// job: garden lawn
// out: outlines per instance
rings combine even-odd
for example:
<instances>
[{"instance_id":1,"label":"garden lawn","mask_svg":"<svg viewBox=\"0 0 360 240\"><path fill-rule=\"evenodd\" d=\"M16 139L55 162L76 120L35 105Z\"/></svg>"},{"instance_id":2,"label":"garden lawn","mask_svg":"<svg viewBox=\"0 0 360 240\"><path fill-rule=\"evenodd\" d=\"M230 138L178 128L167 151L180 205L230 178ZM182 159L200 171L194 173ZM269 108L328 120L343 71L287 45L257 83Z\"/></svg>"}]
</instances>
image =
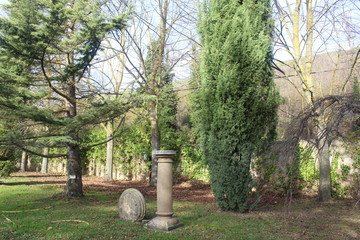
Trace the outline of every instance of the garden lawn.
<instances>
[{"instance_id":1,"label":"garden lawn","mask_svg":"<svg viewBox=\"0 0 360 240\"><path fill-rule=\"evenodd\" d=\"M147 229L140 223L134 223L120 220L118 216L117 202L121 193L95 190L89 187L84 198L67 200L63 195L64 187L57 182L46 181L42 182L36 181L36 177L26 176L15 176L0 179L0 240L14 239L18 240L23 239L29 240L34 239L198 239L327 239L360 239L360 210L353 200L339 200L326 203L320 203L311 198L301 199L294 199L290 208L285 208L283 203L273 204L262 206L258 210L246 214L221 212L214 203L204 203L184 201L174 201L174 209L177 217L181 219L185 226L170 232L160 232ZM150 219L155 216L156 202L153 197L147 197L147 211L146 218Z\"/></svg>"}]
</instances>

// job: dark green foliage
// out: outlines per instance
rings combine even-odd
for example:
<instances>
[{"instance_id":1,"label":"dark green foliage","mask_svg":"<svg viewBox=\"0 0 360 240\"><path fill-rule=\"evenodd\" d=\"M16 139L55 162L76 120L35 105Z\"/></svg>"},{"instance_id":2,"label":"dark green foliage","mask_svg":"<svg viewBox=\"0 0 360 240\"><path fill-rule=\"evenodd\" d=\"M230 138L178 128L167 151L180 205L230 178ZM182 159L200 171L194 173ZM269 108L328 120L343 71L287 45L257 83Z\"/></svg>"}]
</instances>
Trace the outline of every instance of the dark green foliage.
<instances>
[{"instance_id":1,"label":"dark green foliage","mask_svg":"<svg viewBox=\"0 0 360 240\"><path fill-rule=\"evenodd\" d=\"M0 98L1 114L1 118L19 132L14 131L2 136L0 144L7 142L23 146L30 145L58 147L62 147L77 141L67 134L71 131L79 132L82 126L99 123L109 118L113 118L121 114L128 109L128 102L110 101L93 104L89 103L86 107L89 111L78 111L74 116L68 117L67 102L76 102L78 98L86 98L80 87L76 88L75 93L70 96L69 89L73 86L77 86L86 74L92 60L99 49L101 43L107 32L124 26L124 19L106 19L101 13L101 1L93 0L70 1L66 0L54 1L32 0L11 1L4 8L8 16L0 19L0 50L1 54L0 63ZM43 127L39 127L39 123L48 125L48 132L43 132ZM26 131L13 125L19 124L23 126L30 125ZM42 141L38 136L46 136ZM23 138L14 137L16 133ZM31 135L25 139L25 133ZM14 142L12 140L22 140Z\"/></svg>"},{"instance_id":2,"label":"dark green foliage","mask_svg":"<svg viewBox=\"0 0 360 240\"><path fill-rule=\"evenodd\" d=\"M177 112L177 107L178 99L174 91L172 81L172 75L168 82L164 84L161 90L162 93L159 98L159 103L158 110L159 114L158 118L158 122L161 139L161 149L170 149L180 151L179 146L177 146L176 140L178 137L176 118Z\"/></svg>"},{"instance_id":3,"label":"dark green foliage","mask_svg":"<svg viewBox=\"0 0 360 240\"><path fill-rule=\"evenodd\" d=\"M261 0L257 1L245 0L241 4L236 0L211 0L202 14L200 28L203 46L200 69L200 73L202 78L200 98L200 108L197 114L200 124L201 139L205 152L205 157L209 166L212 188L214 192L217 204L224 210L245 211L249 208L246 203L248 194L251 188L252 178L250 174L250 161L262 150L266 148L275 136L276 114L279 98L274 86L271 65L272 56L271 49L271 35L272 27L270 5L269 0Z\"/></svg>"},{"instance_id":4,"label":"dark green foliage","mask_svg":"<svg viewBox=\"0 0 360 240\"><path fill-rule=\"evenodd\" d=\"M7 160L9 161L0 161L0 177L6 177L10 175L11 173L16 171L15 162L16 161Z\"/></svg>"},{"instance_id":5,"label":"dark green foliage","mask_svg":"<svg viewBox=\"0 0 360 240\"><path fill-rule=\"evenodd\" d=\"M5 177L9 176L12 172L16 171L15 162L15 152L13 149L9 150L9 148L7 149L0 149L0 177Z\"/></svg>"},{"instance_id":6,"label":"dark green foliage","mask_svg":"<svg viewBox=\"0 0 360 240\"><path fill-rule=\"evenodd\" d=\"M0 67L1 87L9 87L11 99L1 91L0 104L6 113L24 126L21 132L11 132L1 139L0 142L10 142L14 145L29 152L39 154L42 147L49 147L50 142L55 143L50 147L67 147L67 167L69 179L67 181L67 196L82 196L80 134L84 126L98 123L122 114L124 109L118 107L118 104L107 102L100 104L94 104L85 101L89 94L82 83L84 77L89 76L88 70L92 61L100 48L102 42L108 32L122 26L120 19L106 19L101 10L103 2L99 0L59 0L55 1L33 0L14 0L5 6L8 16L0 19L0 45L1 63ZM86 107L78 109L80 98ZM29 146L39 147L33 151L30 150ZM17 134L20 138L15 138L13 133ZM118 109L115 115L114 108ZM90 108L89 112L84 110ZM11 69L10 74L7 69Z\"/></svg>"}]
</instances>

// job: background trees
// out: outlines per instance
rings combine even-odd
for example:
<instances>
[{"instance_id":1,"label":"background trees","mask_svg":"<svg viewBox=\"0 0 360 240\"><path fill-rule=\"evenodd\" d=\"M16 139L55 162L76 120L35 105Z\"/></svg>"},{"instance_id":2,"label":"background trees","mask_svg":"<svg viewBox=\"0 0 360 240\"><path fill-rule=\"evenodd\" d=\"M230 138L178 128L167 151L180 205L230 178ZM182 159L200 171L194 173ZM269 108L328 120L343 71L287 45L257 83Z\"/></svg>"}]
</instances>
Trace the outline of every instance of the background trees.
<instances>
[{"instance_id":1,"label":"background trees","mask_svg":"<svg viewBox=\"0 0 360 240\"><path fill-rule=\"evenodd\" d=\"M202 86L200 98L200 110L198 116L200 120L200 130L205 156L209 166L211 181L217 204L224 210L236 210L243 211L247 210L247 196L251 186L250 161L275 137L276 117L276 110L278 103L278 97L272 80L271 59L271 36L272 26L270 5L269 1L220 1L212 1L204 7L200 28L203 46L200 70L202 77Z\"/></svg>"},{"instance_id":2,"label":"background trees","mask_svg":"<svg viewBox=\"0 0 360 240\"><path fill-rule=\"evenodd\" d=\"M202 42L199 43L195 27L197 11L195 1L134 1L128 0L96 1L56 1L33 0L29 1L13 1L5 8L8 15L1 19L0 47L2 52L0 64L0 144L5 156L9 154L20 159L22 150L31 159L40 162L40 157L34 158L36 154L44 158L44 168L49 157L68 157L69 173L69 185L80 186L80 171L87 168L90 174L102 175L108 181L114 176L124 179L150 179L153 186L156 182L156 159L148 157L159 148L175 149L178 153L176 164L177 175L207 179L206 160L212 173L212 184L220 206L228 210L247 210L245 202L250 182L255 179L249 173L250 160L258 166L270 159L254 161L274 137L275 111L279 101L272 82L270 32L272 31L271 8L267 1L203 1L199 26ZM278 112L281 120L278 130L282 139L295 136L298 140L286 151L295 150L299 139L305 139L316 147L325 163L329 163L328 149L335 134L329 123L334 124L335 109L351 100L342 98L332 105L318 99L330 94L340 94L352 91L352 85L357 86L355 76L358 72L358 49L348 50L358 44L355 33L359 31L355 22L356 1L273 1L275 24L275 47L286 51L291 60L277 62L276 79L285 103ZM322 178L327 185L323 196L329 196L329 174ZM299 118L294 118L301 110L307 124L300 124ZM123 25L122 12L128 12L125 28ZM276 171L283 171L280 156ZM355 111L346 111L347 116L356 117ZM295 124L301 125L304 131L295 131ZM342 50L330 54L335 45ZM188 106L190 92L193 104ZM299 157L293 154L290 158L295 160ZM193 114L191 123L187 114ZM329 164L326 170L320 172L329 173ZM18 150L14 152L11 146L16 146ZM226 185L233 180L236 184Z\"/></svg>"},{"instance_id":3,"label":"background trees","mask_svg":"<svg viewBox=\"0 0 360 240\"><path fill-rule=\"evenodd\" d=\"M169 101L172 97L166 95L173 95L172 85L172 81L180 79L182 74L181 70L187 72L188 70L180 69L175 76L173 71L186 62L189 54L193 36L191 31L185 23L191 15L196 13L192 7L194 1L176 1L166 0L157 2L139 1L122 1L128 8L134 10L128 22L129 26L120 36L114 36L114 41L113 47L119 52L125 53L125 61L127 62L124 73L127 77L127 81L133 83L133 88L137 88L142 97L143 101L141 108L135 109L137 115L143 118L147 118L150 127L152 151L151 174L151 185L156 185L157 165L155 151L163 147L177 148L176 144L168 144L170 138L165 136L171 132L175 133L174 124L176 117L174 101ZM165 114L174 114L173 116L167 116L161 114L166 108L173 109ZM164 124L168 119L172 124ZM170 121L170 118L175 118ZM164 140L162 145L161 140Z\"/></svg>"}]
</instances>

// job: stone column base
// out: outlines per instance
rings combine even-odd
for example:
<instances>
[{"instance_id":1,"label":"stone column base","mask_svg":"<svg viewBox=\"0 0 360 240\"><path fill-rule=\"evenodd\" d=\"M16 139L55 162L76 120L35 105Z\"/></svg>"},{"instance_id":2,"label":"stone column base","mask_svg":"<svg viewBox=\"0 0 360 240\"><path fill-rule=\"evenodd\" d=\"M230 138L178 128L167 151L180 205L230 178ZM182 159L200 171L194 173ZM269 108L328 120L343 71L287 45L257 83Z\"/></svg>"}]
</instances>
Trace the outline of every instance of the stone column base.
<instances>
[{"instance_id":1,"label":"stone column base","mask_svg":"<svg viewBox=\"0 0 360 240\"><path fill-rule=\"evenodd\" d=\"M155 217L147 223L145 225L146 228L162 231L170 231L176 228L181 227L184 225L178 218L172 217Z\"/></svg>"}]
</instances>

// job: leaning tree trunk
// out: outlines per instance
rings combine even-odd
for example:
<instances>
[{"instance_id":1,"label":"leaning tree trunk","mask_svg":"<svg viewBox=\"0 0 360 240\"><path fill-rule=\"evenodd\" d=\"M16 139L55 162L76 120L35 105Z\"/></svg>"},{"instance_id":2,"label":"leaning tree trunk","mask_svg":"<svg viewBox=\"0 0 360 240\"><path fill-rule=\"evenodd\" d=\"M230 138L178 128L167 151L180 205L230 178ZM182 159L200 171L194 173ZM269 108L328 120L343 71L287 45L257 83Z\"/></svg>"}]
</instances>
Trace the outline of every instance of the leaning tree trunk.
<instances>
[{"instance_id":1,"label":"leaning tree trunk","mask_svg":"<svg viewBox=\"0 0 360 240\"><path fill-rule=\"evenodd\" d=\"M322 201L326 201L331 200L331 173L330 160L329 149L329 145L328 141L325 139L320 141L320 145L318 150L319 158L319 200Z\"/></svg>"},{"instance_id":2,"label":"leaning tree trunk","mask_svg":"<svg viewBox=\"0 0 360 240\"><path fill-rule=\"evenodd\" d=\"M69 129L68 135L72 142L67 144L67 172L66 195L68 197L77 197L83 195L82 182L82 171L80 155L80 148L78 142L79 138L76 129ZM68 91L68 102L67 100L68 106L68 118L73 118L77 115L76 106L75 84L70 84Z\"/></svg>"},{"instance_id":3,"label":"leaning tree trunk","mask_svg":"<svg viewBox=\"0 0 360 240\"><path fill-rule=\"evenodd\" d=\"M26 170L27 154L24 150L22 153L22 155L20 165L20 172L25 172Z\"/></svg>"},{"instance_id":4,"label":"leaning tree trunk","mask_svg":"<svg viewBox=\"0 0 360 240\"><path fill-rule=\"evenodd\" d=\"M106 161L106 165L104 181L111 181L114 179L112 178L113 172L113 144L114 142L112 138L113 138L113 127L112 122L108 122L106 128L107 138L108 142L107 142Z\"/></svg>"},{"instance_id":5,"label":"leaning tree trunk","mask_svg":"<svg viewBox=\"0 0 360 240\"><path fill-rule=\"evenodd\" d=\"M157 182L157 171L158 167L157 162L156 151L160 149L160 135L158 127L158 123L157 108L156 102L151 102L150 107L150 114L151 134L152 155L151 173L150 182L150 186L156 186Z\"/></svg>"},{"instance_id":6,"label":"leaning tree trunk","mask_svg":"<svg viewBox=\"0 0 360 240\"><path fill-rule=\"evenodd\" d=\"M48 171L48 159L47 157L43 157L42 160L41 174L42 173L47 173ZM49 148L45 147L43 150L43 155L45 155L45 156L49 154Z\"/></svg>"}]
</instances>

